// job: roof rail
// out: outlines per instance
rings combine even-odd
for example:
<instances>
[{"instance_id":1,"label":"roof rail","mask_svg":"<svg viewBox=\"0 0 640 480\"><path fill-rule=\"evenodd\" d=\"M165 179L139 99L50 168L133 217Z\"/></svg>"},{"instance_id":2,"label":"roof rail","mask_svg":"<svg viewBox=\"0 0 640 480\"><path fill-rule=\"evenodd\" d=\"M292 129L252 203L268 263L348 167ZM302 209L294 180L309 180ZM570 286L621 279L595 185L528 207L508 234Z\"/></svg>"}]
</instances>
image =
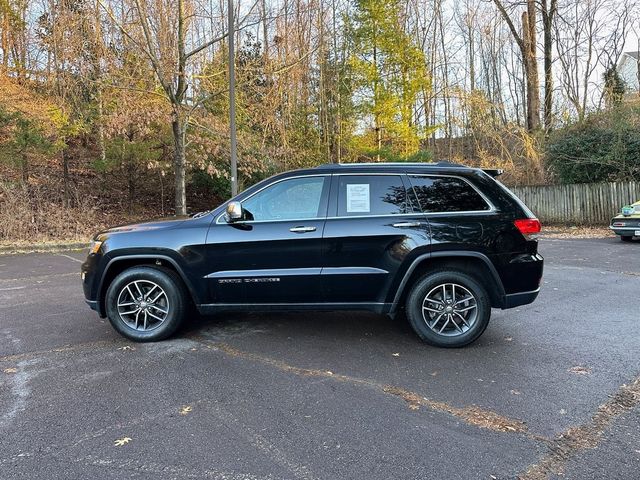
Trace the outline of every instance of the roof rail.
<instances>
[{"instance_id":1,"label":"roof rail","mask_svg":"<svg viewBox=\"0 0 640 480\"><path fill-rule=\"evenodd\" d=\"M410 166L417 167L415 166L436 167L462 167L466 168L466 166L461 164L443 161L438 162L374 162L352 163L332 163L319 165L315 168L327 168L331 167L348 168L379 166Z\"/></svg>"}]
</instances>

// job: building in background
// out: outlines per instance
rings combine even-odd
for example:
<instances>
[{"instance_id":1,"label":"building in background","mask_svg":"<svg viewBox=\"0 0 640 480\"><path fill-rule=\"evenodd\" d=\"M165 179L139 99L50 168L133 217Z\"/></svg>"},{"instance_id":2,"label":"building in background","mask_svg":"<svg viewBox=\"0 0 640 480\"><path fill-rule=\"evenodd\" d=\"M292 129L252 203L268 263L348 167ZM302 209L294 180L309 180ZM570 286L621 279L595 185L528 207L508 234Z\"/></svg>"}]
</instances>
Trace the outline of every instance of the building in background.
<instances>
[{"instance_id":1,"label":"building in background","mask_svg":"<svg viewBox=\"0 0 640 480\"><path fill-rule=\"evenodd\" d=\"M624 52L618 65L618 72L621 78L624 80L626 89L626 96L634 98L640 95L640 52Z\"/></svg>"}]
</instances>

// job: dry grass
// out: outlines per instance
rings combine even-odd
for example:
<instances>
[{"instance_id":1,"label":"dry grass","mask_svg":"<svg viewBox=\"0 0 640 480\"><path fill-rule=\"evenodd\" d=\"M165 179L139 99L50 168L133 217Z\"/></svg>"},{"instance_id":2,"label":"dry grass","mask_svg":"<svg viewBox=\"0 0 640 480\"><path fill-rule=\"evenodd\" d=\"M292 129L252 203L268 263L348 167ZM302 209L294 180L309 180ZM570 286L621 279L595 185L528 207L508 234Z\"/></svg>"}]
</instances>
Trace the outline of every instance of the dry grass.
<instances>
[{"instance_id":1,"label":"dry grass","mask_svg":"<svg viewBox=\"0 0 640 480\"><path fill-rule=\"evenodd\" d=\"M9 246L33 244L45 244L57 242L88 242L93 234L110 225L121 223L126 220L122 215L105 215L93 204L91 199L76 194L72 194L71 206L65 207L62 191L53 191L37 186L25 186L0 183L0 246Z\"/></svg>"},{"instance_id":2,"label":"dry grass","mask_svg":"<svg viewBox=\"0 0 640 480\"><path fill-rule=\"evenodd\" d=\"M553 225L544 226L541 235L544 238L572 239L601 238L613 237L616 235L606 226L573 226Z\"/></svg>"}]
</instances>

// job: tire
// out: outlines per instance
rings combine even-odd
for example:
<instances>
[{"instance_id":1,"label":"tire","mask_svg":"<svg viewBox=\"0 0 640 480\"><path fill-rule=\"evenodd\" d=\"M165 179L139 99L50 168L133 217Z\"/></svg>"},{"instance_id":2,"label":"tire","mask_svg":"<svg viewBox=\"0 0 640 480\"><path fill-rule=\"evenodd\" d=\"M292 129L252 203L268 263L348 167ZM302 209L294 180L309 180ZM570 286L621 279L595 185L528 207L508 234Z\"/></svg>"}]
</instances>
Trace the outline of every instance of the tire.
<instances>
[{"instance_id":1,"label":"tire","mask_svg":"<svg viewBox=\"0 0 640 480\"><path fill-rule=\"evenodd\" d=\"M631 242L633 240L633 236L629 236L624 235L620 237L623 242Z\"/></svg>"},{"instance_id":2,"label":"tire","mask_svg":"<svg viewBox=\"0 0 640 480\"><path fill-rule=\"evenodd\" d=\"M118 333L131 340L138 342L150 342L163 340L173 335L183 323L189 309L189 300L188 293L180 277L174 272L170 270L144 266L127 269L118 275L109 286L105 297L107 316L111 324ZM139 310L138 314L132 312Z\"/></svg>"},{"instance_id":3,"label":"tire","mask_svg":"<svg viewBox=\"0 0 640 480\"><path fill-rule=\"evenodd\" d=\"M488 326L491 313L491 303L486 289L475 279L467 274L458 271L448 270L440 270L428 274L417 280L411 289L406 301L406 309L407 317L412 328L423 341L434 346L448 348L456 348L466 346L479 338ZM445 287L443 295L443 284Z\"/></svg>"}]
</instances>

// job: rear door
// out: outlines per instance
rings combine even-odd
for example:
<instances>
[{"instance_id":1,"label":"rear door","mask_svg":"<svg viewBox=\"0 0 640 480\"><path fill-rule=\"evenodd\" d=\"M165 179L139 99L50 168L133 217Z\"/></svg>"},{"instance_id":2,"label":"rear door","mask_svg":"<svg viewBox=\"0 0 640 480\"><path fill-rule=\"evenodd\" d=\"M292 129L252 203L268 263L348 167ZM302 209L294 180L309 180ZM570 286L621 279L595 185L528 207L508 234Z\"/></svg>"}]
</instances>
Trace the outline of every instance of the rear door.
<instances>
[{"instance_id":1,"label":"rear door","mask_svg":"<svg viewBox=\"0 0 640 480\"><path fill-rule=\"evenodd\" d=\"M409 175L409 179L420 204L430 223L432 240L432 250L435 255L440 251L469 251L480 252L491 258L496 251L504 251L506 247L503 233L506 227L513 230L512 224L501 215L490 201L472 183L462 176L442 175Z\"/></svg>"},{"instance_id":2,"label":"rear door","mask_svg":"<svg viewBox=\"0 0 640 480\"><path fill-rule=\"evenodd\" d=\"M346 173L333 175L329 212L324 232L322 281L327 303L385 303L389 287L399 269L408 256L415 254L416 249L428 248L430 239L428 222L408 195L408 182L404 174L360 174Z\"/></svg>"}]
</instances>

